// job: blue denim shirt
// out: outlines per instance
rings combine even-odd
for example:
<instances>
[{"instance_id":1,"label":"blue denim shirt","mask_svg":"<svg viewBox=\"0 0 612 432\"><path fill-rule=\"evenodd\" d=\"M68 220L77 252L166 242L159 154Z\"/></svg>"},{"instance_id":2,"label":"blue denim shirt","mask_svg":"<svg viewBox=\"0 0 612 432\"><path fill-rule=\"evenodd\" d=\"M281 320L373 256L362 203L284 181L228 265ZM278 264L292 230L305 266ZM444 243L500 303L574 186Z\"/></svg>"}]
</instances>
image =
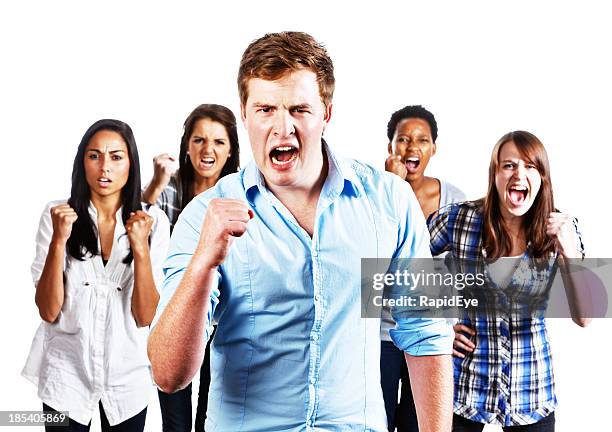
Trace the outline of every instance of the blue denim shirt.
<instances>
[{"instance_id":1,"label":"blue denim shirt","mask_svg":"<svg viewBox=\"0 0 612 432\"><path fill-rule=\"evenodd\" d=\"M361 318L360 297L360 258L429 257L429 235L418 203L410 187L398 177L357 162L337 159L325 144L330 169L319 199L312 238L299 225L293 216L266 187L261 174L253 161L240 172L221 179L215 187L196 197L184 210L175 225L168 258L164 267L166 277L156 317L160 315L178 285L198 242L207 205L212 198L231 198L246 201L255 214L243 236L235 240L225 261L218 269L217 285L211 295L211 308L208 318L207 336L214 320L218 325L211 351L211 381L206 431L343 431L350 430L386 432L386 419L380 384L380 319ZM417 319L401 319L392 335L399 347L415 355L451 353L453 332L445 320Z\"/></svg>"}]
</instances>

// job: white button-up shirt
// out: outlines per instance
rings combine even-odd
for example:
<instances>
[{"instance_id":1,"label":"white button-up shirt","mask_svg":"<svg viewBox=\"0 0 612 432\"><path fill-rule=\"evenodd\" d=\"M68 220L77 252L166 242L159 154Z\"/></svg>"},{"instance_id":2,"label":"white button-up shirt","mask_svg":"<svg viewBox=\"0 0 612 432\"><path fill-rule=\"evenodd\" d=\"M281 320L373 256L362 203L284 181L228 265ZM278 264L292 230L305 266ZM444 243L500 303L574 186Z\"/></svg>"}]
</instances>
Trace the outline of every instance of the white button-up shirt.
<instances>
[{"instance_id":1,"label":"white button-up shirt","mask_svg":"<svg viewBox=\"0 0 612 432\"><path fill-rule=\"evenodd\" d=\"M38 395L44 403L57 410L69 412L69 417L82 424L88 424L100 400L110 424L115 425L137 414L147 406L153 384L146 347L149 327L138 328L131 311L131 299L134 286L134 273L133 262L128 265L122 262L129 251L129 242L119 209L117 213L111 255L105 267L100 254L80 261L66 254L64 262L64 302L57 320L52 324L43 322L38 329L33 341L30 353L22 374L38 386ZM157 207L151 207L147 212L154 220L151 236L150 253L155 283L159 288L163 279L162 264L167 252L169 237L169 223L165 214ZM66 201L56 201L48 204L42 214L36 241L36 256L31 269L35 286L41 277L53 232L50 208ZM91 203L89 209L90 216L97 225L97 211Z\"/></svg>"}]
</instances>

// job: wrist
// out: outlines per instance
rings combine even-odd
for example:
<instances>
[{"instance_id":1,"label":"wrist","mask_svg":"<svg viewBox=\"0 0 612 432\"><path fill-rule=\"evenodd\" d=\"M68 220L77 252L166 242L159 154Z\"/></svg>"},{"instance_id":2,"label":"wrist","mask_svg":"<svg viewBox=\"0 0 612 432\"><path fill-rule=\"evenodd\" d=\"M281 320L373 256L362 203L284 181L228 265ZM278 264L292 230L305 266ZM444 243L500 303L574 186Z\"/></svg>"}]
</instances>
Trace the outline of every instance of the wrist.
<instances>
[{"instance_id":1,"label":"wrist","mask_svg":"<svg viewBox=\"0 0 612 432\"><path fill-rule=\"evenodd\" d=\"M130 247L135 260L137 260L149 258L149 249L148 244L142 245L138 244L134 245L131 244Z\"/></svg>"},{"instance_id":2,"label":"wrist","mask_svg":"<svg viewBox=\"0 0 612 432\"><path fill-rule=\"evenodd\" d=\"M192 257L190 265L194 270L203 273L212 271L216 271L219 265L213 260L208 257L204 251L201 251L198 247Z\"/></svg>"},{"instance_id":3,"label":"wrist","mask_svg":"<svg viewBox=\"0 0 612 432\"><path fill-rule=\"evenodd\" d=\"M63 251L65 248L68 238L64 238L60 236L56 236L55 233L52 237L49 247L50 249L54 249Z\"/></svg>"}]
</instances>

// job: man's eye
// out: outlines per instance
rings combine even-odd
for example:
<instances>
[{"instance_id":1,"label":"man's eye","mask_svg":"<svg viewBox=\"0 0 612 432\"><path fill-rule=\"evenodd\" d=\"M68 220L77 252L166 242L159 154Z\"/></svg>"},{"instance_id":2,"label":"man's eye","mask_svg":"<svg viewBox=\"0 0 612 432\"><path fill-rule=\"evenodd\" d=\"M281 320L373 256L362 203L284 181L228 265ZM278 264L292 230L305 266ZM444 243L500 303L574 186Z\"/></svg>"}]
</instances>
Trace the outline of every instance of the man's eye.
<instances>
[{"instance_id":1,"label":"man's eye","mask_svg":"<svg viewBox=\"0 0 612 432\"><path fill-rule=\"evenodd\" d=\"M403 137L400 137L398 140L398 142L403 143L407 142L407 139Z\"/></svg>"},{"instance_id":2,"label":"man's eye","mask_svg":"<svg viewBox=\"0 0 612 432\"><path fill-rule=\"evenodd\" d=\"M271 107L262 107L257 110L259 112L267 113L271 112Z\"/></svg>"}]
</instances>

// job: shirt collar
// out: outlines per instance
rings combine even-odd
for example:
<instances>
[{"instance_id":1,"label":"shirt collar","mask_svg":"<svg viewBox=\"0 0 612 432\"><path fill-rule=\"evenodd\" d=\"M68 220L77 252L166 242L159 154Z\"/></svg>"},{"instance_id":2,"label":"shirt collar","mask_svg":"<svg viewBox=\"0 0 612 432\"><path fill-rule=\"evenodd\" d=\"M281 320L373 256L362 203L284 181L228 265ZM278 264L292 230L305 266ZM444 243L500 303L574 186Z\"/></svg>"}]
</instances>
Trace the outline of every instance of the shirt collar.
<instances>
[{"instance_id":1,"label":"shirt collar","mask_svg":"<svg viewBox=\"0 0 612 432\"><path fill-rule=\"evenodd\" d=\"M89 201L88 211L90 216L94 222L97 227L97 210L92 201ZM116 220L118 220L122 222L122 210L123 206L120 206L115 215Z\"/></svg>"},{"instance_id":2,"label":"shirt collar","mask_svg":"<svg viewBox=\"0 0 612 432\"><path fill-rule=\"evenodd\" d=\"M326 141L322 137L322 145L328 160L328 174L321 193L323 196L336 197L343 193L352 193L358 197L360 193L358 187L359 182L356 173L349 161L338 158ZM246 195L251 201L254 192L258 191L263 194L268 193L262 173L258 168L254 160L251 160L244 169L243 180L243 184Z\"/></svg>"}]
</instances>

